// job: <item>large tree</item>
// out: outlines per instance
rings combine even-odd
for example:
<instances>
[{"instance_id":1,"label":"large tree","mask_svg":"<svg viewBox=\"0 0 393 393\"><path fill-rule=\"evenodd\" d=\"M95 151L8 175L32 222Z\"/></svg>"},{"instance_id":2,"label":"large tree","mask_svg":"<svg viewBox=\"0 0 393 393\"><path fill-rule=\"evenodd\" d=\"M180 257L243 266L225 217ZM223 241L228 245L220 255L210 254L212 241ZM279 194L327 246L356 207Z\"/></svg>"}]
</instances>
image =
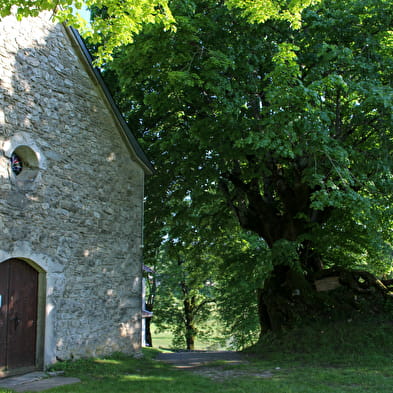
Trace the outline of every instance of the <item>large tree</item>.
<instances>
[{"instance_id":1,"label":"large tree","mask_svg":"<svg viewBox=\"0 0 393 393\"><path fill-rule=\"evenodd\" d=\"M218 227L230 210L243 229L254 232L269 249L268 257L259 261L270 267L269 277L260 282L257 301L261 327L274 330L292 324L306 315L334 309L339 297L315 292L314 280L333 273L354 292L365 293L374 285L385 293L387 289L365 272L347 273L355 268L383 274L390 268L392 232L392 145L393 71L392 2L387 0L359 0L325 1L304 11L301 29L296 29L286 21L270 20L260 24L249 24L234 10L229 10L219 2L208 0L189 1L173 0L171 8L177 22L177 32L165 32L156 26L147 26L134 43L119 52L107 75L117 100L135 133L141 136L158 170L157 177L151 181L148 191L147 209L148 221L160 225L166 214L180 214L170 210L168 201L174 198L191 198L190 210L196 206L201 216L212 219ZM353 296L349 295L344 302L356 305Z\"/></svg>"}]
</instances>

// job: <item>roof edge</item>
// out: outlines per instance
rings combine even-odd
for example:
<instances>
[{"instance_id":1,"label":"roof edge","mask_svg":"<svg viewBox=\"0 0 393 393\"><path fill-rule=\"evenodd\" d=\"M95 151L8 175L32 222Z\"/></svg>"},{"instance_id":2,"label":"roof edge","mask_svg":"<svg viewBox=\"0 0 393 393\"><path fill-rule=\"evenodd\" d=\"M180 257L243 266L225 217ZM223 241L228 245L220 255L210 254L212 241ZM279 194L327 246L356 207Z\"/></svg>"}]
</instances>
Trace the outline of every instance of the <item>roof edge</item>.
<instances>
[{"instance_id":1,"label":"roof edge","mask_svg":"<svg viewBox=\"0 0 393 393\"><path fill-rule=\"evenodd\" d=\"M120 126L134 153L139 162L142 166L146 174L152 174L156 171L137 140L129 128L125 120L117 106L109 90L104 81L99 69L93 65L93 59L83 39L77 30L71 26L63 25L69 33L71 37L77 44L81 51L86 62L99 85L113 113L118 121Z\"/></svg>"}]
</instances>

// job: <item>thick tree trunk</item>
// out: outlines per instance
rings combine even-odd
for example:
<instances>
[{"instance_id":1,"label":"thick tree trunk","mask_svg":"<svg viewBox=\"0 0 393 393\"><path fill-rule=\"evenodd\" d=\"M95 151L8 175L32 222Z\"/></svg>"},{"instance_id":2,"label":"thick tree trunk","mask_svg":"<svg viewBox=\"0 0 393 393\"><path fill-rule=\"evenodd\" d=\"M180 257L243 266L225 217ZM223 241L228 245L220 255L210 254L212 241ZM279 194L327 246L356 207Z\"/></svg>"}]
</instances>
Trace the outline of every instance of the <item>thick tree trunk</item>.
<instances>
[{"instance_id":1,"label":"thick tree trunk","mask_svg":"<svg viewBox=\"0 0 393 393\"><path fill-rule=\"evenodd\" d=\"M322 259L312 241L312 235L314 227L322 226L331 217L334 207L326 207L322 210L315 210L312 206L312 197L318 186L312 188L303 181L303 171L307 166L307 157L294 161L292 169L285 168L281 162L276 162L273 157L264 157L269 170L263 179L258 177L251 179L244 173L240 162L235 162L231 171L223 173L219 186L229 206L235 214L241 227L259 235L273 251L278 248L281 241L299 245L297 263L285 259L284 253L273 261L274 265L273 271L257 292L259 318L262 330L278 331L292 327L311 317L316 318L326 315L333 316L350 309L355 310L365 303L372 308L372 299L365 302L357 300L357 297L371 296L375 292L384 298L388 297L390 292L382 282L365 273L344 270L339 274L327 272L327 276L337 274L334 283L339 283L340 289L334 284L331 292L321 293L317 288L315 282L317 276L325 272ZM258 158L251 155L247 157L251 166L258 164ZM300 244L298 240L307 238ZM291 258L292 249L287 258Z\"/></svg>"},{"instance_id":2,"label":"thick tree trunk","mask_svg":"<svg viewBox=\"0 0 393 393\"><path fill-rule=\"evenodd\" d=\"M265 282L263 288L259 289L258 294L258 302L259 318L262 330L266 330L279 331L285 328L290 328L300 319L302 314L311 312L314 308L318 307L318 301L316 297L316 292L312 285L308 282L302 272L294 271L288 266L279 265L275 267L271 275Z\"/></svg>"}]
</instances>

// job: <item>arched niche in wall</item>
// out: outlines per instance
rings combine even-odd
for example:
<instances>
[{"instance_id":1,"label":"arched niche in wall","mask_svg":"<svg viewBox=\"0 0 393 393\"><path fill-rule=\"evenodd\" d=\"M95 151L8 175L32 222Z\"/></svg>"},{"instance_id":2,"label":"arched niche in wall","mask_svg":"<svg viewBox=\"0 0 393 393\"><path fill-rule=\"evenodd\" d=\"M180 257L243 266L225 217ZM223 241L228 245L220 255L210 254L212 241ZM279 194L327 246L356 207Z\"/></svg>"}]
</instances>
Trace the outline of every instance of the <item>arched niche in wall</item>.
<instances>
[{"instance_id":1,"label":"arched niche in wall","mask_svg":"<svg viewBox=\"0 0 393 393\"><path fill-rule=\"evenodd\" d=\"M4 156L8 159L8 172L11 183L15 185L19 189L26 191L33 190L41 178L41 174L42 170L46 169L45 159L40 149L32 137L26 133L22 132L16 134L3 143Z\"/></svg>"}]
</instances>

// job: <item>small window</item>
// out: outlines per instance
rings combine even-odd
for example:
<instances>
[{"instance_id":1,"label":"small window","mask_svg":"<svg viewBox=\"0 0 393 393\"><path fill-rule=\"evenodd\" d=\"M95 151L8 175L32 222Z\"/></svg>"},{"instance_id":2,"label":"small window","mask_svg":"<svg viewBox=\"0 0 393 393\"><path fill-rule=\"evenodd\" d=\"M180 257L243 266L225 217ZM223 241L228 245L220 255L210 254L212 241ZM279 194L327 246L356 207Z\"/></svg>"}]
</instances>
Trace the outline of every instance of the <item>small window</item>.
<instances>
[{"instance_id":1,"label":"small window","mask_svg":"<svg viewBox=\"0 0 393 393\"><path fill-rule=\"evenodd\" d=\"M26 146L19 146L11 153L10 161L11 173L15 176L18 181L34 181L39 171L39 164L38 159L36 154L30 147Z\"/></svg>"}]
</instances>

